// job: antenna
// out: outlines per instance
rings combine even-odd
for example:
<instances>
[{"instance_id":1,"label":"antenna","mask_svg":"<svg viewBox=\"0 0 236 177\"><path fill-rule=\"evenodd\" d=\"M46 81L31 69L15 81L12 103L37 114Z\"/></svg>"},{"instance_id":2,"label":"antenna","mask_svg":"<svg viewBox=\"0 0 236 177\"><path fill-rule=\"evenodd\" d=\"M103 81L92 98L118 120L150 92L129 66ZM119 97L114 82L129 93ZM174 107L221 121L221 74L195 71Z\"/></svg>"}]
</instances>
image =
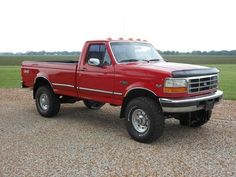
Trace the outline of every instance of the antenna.
<instances>
[{"instance_id":1,"label":"antenna","mask_svg":"<svg viewBox=\"0 0 236 177\"><path fill-rule=\"evenodd\" d=\"M124 20L122 24L123 30L123 36L125 39L126 34L125 36L126 30L126 24Z\"/></svg>"}]
</instances>

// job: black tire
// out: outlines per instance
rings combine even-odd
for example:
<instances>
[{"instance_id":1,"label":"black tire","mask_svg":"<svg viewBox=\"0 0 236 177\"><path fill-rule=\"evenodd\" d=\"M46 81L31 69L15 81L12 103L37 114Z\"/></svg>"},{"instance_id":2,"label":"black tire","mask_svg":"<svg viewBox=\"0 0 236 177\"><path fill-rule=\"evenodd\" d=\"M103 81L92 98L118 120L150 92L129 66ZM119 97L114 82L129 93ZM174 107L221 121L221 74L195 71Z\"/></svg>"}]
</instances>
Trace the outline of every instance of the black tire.
<instances>
[{"instance_id":1,"label":"black tire","mask_svg":"<svg viewBox=\"0 0 236 177\"><path fill-rule=\"evenodd\" d=\"M203 110L199 110L201 111L198 111L190 113L185 114L179 119L180 123L180 125L192 127L194 128L199 127L207 123L210 119L212 112L211 110L207 111Z\"/></svg>"},{"instance_id":2,"label":"black tire","mask_svg":"<svg viewBox=\"0 0 236 177\"><path fill-rule=\"evenodd\" d=\"M129 135L135 140L141 142L146 143L150 143L154 141L158 138L163 134L164 126L165 122L163 114L159 104L157 102L150 98L146 97L139 97L134 99L129 102L125 111L126 124ZM147 124L145 125L140 125L142 124Z\"/></svg>"},{"instance_id":3,"label":"black tire","mask_svg":"<svg viewBox=\"0 0 236 177\"><path fill-rule=\"evenodd\" d=\"M179 118L180 125L184 126L188 126L189 124L189 118L188 114L184 114L181 118Z\"/></svg>"},{"instance_id":4,"label":"black tire","mask_svg":"<svg viewBox=\"0 0 236 177\"><path fill-rule=\"evenodd\" d=\"M95 101L89 100L83 100L84 104L88 109L92 109L97 110L101 108L105 103Z\"/></svg>"},{"instance_id":5,"label":"black tire","mask_svg":"<svg viewBox=\"0 0 236 177\"><path fill-rule=\"evenodd\" d=\"M60 109L60 102L58 97L49 86L40 86L36 91L35 97L36 107L40 115L44 116L45 117L52 117L58 114L58 113ZM47 100L45 104L43 100L43 98L45 98L44 100Z\"/></svg>"}]
</instances>

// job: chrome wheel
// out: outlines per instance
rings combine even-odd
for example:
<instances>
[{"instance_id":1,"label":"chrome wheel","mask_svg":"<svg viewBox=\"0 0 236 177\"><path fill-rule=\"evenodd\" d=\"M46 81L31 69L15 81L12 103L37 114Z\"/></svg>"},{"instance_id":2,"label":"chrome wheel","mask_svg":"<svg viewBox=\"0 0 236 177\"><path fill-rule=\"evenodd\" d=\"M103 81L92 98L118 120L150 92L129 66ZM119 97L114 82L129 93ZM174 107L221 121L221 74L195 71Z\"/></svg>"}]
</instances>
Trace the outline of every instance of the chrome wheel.
<instances>
[{"instance_id":1,"label":"chrome wheel","mask_svg":"<svg viewBox=\"0 0 236 177\"><path fill-rule=\"evenodd\" d=\"M48 110L49 106L49 99L47 95L47 94L44 93L40 95L39 102L40 106L44 111Z\"/></svg>"},{"instance_id":2,"label":"chrome wheel","mask_svg":"<svg viewBox=\"0 0 236 177\"><path fill-rule=\"evenodd\" d=\"M146 113L141 109L137 109L133 112L132 117L132 124L136 131L140 132L138 133L143 133L147 131L150 127L150 121Z\"/></svg>"}]
</instances>

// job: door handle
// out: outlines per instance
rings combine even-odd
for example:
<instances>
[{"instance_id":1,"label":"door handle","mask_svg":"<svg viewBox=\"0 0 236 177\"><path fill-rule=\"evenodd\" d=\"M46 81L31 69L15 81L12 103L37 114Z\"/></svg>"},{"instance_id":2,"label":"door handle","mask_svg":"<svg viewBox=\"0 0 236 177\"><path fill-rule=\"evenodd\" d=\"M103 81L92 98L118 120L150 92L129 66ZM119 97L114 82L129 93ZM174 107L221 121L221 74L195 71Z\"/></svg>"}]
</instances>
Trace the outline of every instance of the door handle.
<instances>
[{"instance_id":1,"label":"door handle","mask_svg":"<svg viewBox=\"0 0 236 177\"><path fill-rule=\"evenodd\" d=\"M84 67L80 70L82 71L86 71L88 69Z\"/></svg>"}]
</instances>

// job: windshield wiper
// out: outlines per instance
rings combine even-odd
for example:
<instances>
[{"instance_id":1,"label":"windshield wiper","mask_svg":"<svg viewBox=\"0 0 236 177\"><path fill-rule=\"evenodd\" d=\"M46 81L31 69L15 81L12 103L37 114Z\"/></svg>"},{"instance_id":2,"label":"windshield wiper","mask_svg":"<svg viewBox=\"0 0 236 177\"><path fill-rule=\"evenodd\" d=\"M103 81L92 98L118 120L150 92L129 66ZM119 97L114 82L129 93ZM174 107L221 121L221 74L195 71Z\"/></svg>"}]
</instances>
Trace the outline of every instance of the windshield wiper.
<instances>
[{"instance_id":1,"label":"windshield wiper","mask_svg":"<svg viewBox=\"0 0 236 177\"><path fill-rule=\"evenodd\" d=\"M143 61L149 62L152 61L160 61L160 59L144 59L140 60L136 59L125 59L127 60L122 60L119 62L130 62Z\"/></svg>"},{"instance_id":2,"label":"windshield wiper","mask_svg":"<svg viewBox=\"0 0 236 177\"><path fill-rule=\"evenodd\" d=\"M122 60L119 62L134 62L139 61L141 60L133 59L125 59L127 60Z\"/></svg>"},{"instance_id":3,"label":"windshield wiper","mask_svg":"<svg viewBox=\"0 0 236 177\"><path fill-rule=\"evenodd\" d=\"M160 59L151 59L148 61L160 61Z\"/></svg>"},{"instance_id":4,"label":"windshield wiper","mask_svg":"<svg viewBox=\"0 0 236 177\"><path fill-rule=\"evenodd\" d=\"M151 61L160 61L160 59L143 59L142 61L150 62Z\"/></svg>"}]
</instances>

